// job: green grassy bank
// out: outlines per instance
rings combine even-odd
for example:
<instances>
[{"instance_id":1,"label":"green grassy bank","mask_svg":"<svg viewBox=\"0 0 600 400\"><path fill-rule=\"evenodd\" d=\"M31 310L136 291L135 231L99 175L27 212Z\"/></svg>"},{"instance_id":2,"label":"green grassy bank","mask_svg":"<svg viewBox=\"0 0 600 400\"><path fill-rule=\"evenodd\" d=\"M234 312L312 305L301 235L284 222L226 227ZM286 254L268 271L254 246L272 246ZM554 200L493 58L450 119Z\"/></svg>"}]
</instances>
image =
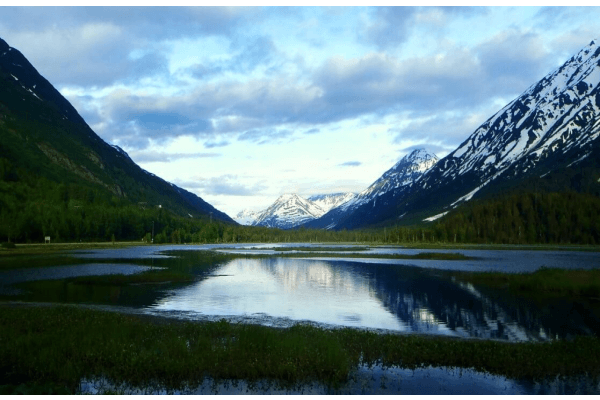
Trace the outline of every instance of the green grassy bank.
<instances>
[{"instance_id":1,"label":"green grassy bank","mask_svg":"<svg viewBox=\"0 0 600 400\"><path fill-rule=\"evenodd\" d=\"M480 285L506 290L523 294L542 294L560 296L576 297L578 296L596 298L600 299L600 270L568 270L552 268L542 268L532 273L508 274L493 272L484 272L470 273L466 272L454 273L460 280L467 281L473 284Z\"/></svg>"},{"instance_id":2,"label":"green grassy bank","mask_svg":"<svg viewBox=\"0 0 600 400\"><path fill-rule=\"evenodd\" d=\"M585 336L571 341L559 341L548 343L510 343L476 340L462 340L412 335L384 335L351 329L325 330L309 326L297 326L287 329L277 329L252 325L236 325L225 322L203 323L184 322L154 317L129 315L63 306L40 307L3 303L0 309L0 394L23 393L76 393L81 378L104 377L117 384L174 389L201 382L206 375L218 379L274 379L293 384L314 380L333 385L344 382L353 368L357 367L360 359L369 364L377 362L409 368L429 366L448 366L468 368L515 378L535 379L560 375L588 374L594 377L600 376L600 339Z\"/></svg>"}]
</instances>

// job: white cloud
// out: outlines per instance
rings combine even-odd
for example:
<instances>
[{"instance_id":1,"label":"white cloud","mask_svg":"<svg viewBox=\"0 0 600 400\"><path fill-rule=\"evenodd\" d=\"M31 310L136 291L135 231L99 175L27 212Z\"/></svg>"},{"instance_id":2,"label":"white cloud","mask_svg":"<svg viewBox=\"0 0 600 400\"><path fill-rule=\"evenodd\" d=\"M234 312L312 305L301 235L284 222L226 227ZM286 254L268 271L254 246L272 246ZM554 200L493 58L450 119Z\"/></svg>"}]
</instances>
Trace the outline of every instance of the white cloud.
<instances>
[{"instance_id":1,"label":"white cloud","mask_svg":"<svg viewBox=\"0 0 600 400\"><path fill-rule=\"evenodd\" d=\"M374 181L411 147L425 145L440 155L450 151L502 106L587 44L600 30L599 7L525 8L404 8L315 8L161 7L157 8L5 7L0 15L0 31L8 44L19 49L49 81L62 90L87 121L104 138L123 147L155 174L174 181L225 208L231 214L254 203L266 206L285 190L296 190L304 195L349 190L360 191Z\"/></svg>"}]
</instances>

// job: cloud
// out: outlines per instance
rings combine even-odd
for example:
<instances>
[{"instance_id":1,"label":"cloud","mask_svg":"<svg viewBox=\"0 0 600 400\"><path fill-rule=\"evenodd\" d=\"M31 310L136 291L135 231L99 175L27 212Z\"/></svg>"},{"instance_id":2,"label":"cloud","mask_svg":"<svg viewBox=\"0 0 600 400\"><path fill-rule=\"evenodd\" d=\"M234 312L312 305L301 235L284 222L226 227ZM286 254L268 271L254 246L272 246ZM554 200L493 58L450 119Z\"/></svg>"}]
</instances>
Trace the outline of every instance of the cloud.
<instances>
[{"instance_id":1,"label":"cloud","mask_svg":"<svg viewBox=\"0 0 600 400\"><path fill-rule=\"evenodd\" d=\"M46 7L4 7L0 16L0 26L3 32L3 38L12 46L24 51L26 57L55 85L78 85L86 87L107 85L129 79L139 80L142 76L151 76L168 73L167 48L163 45L166 41L203 35L232 35L241 23L252 19L256 13L254 9L218 7ZM129 57L135 49L146 53L140 58Z\"/></svg>"},{"instance_id":2,"label":"cloud","mask_svg":"<svg viewBox=\"0 0 600 400\"><path fill-rule=\"evenodd\" d=\"M106 85L132 77L139 78L168 72L166 56L149 46L146 56L131 60L129 56L132 49L136 47L135 39L129 35L126 29L108 22L95 22L72 27L51 26L41 30L26 31L22 30L9 33L6 38L11 46L19 48L38 70L56 86L75 85L91 87Z\"/></svg>"},{"instance_id":3,"label":"cloud","mask_svg":"<svg viewBox=\"0 0 600 400\"><path fill-rule=\"evenodd\" d=\"M313 128L303 132L305 134L309 135L316 134L320 132L320 129L316 128Z\"/></svg>"},{"instance_id":4,"label":"cloud","mask_svg":"<svg viewBox=\"0 0 600 400\"><path fill-rule=\"evenodd\" d=\"M293 132L291 130L283 129L257 129L253 130L247 131L238 136L238 140L243 141L248 141L253 142L260 145L269 143L278 142L282 139L287 138L291 136Z\"/></svg>"},{"instance_id":5,"label":"cloud","mask_svg":"<svg viewBox=\"0 0 600 400\"><path fill-rule=\"evenodd\" d=\"M185 68L183 71L198 79L205 79L229 72L248 74L255 70L258 66L267 66L274 61L277 50L272 39L266 36L261 36L250 38L244 36L243 39L236 38L231 44L230 49L231 57L224 59L220 59L210 62L201 62Z\"/></svg>"},{"instance_id":6,"label":"cloud","mask_svg":"<svg viewBox=\"0 0 600 400\"><path fill-rule=\"evenodd\" d=\"M219 157L223 154L215 153L169 153L150 151L135 151L130 153L130 157L136 161L136 163L166 162L172 162L176 160L183 159L210 158Z\"/></svg>"},{"instance_id":7,"label":"cloud","mask_svg":"<svg viewBox=\"0 0 600 400\"><path fill-rule=\"evenodd\" d=\"M223 140L218 142L208 141L204 143L204 147L207 148L223 147L226 146L230 144L228 141Z\"/></svg>"},{"instance_id":8,"label":"cloud","mask_svg":"<svg viewBox=\"0 0 600 400\"><path fill-rule=\"evenodd\" d=\"M516 29L512 29L497 34L490 40L482 44L475 49L482 67L489 78L494 80L490 87L499 91L504 87L509 88L520 88L525 89L551 71L546 69L551 65L549 54L544 45L544 41L539 34Z\"/></svg>"},{"instance_id":9,"label":"cloud","mask_svg":"<svg viewBox=\"0 0 600 400\"><path fill-rule=\"evenodd\" d=\"M0 21L11 29L36 30L42 30L59 25L63 27L70 28L89 23L108 23L127 28L131 35L142 36L153 40L169 38L173 39L197 34L228 35L242 23L253 18L260 10L252 8L234 7L122 7L117 7L3 7L4 17L0 17Z\"/></svg>"},{"instance_id":10,"label":"cloud","mask_svg":"<svg viewBox=\"0 0 600 400\"><path fill-rule=\"evenodd\" d=\"M144 149L152 142L164 142L180 136L191 136L204 142L206 148L224 147L235 139L258 144L278 143L294 139L294 133L311 134L320 132L321 125L369 116L376 120L388 115L408 115L408 125L393 134L412 138L425 135L438 138L434 132L444 130L448 133L438 143L452 143L466 125L456 120L480 111L496 99L515 96L551 70L557 61L548 48L571 48L577 35L587 33L582 24L550 42L534 30L514 28L497 33L471 49L448 42L437 54L431 50L423 56L402 58L395 48L419 32L415 27L438 35L458 20L490 12L487 8L387 7L369 8L359 13L368 21L357 33L364 37L362 50L321 59L303 51L286 54L288 41L272 36L268 18L277 15L289 26L290 36L298 35L298 27L309 24L315 32L349 32L342 23L331 25L322 19L327 12L298 9L253 9L207 7L193 8L57 8L48 10L8 8L0 16L0 27L25 44L53 83L99 87L96 96L69 96L83 116L105 139L134 151ZM170 72L169 59L174 41L182 38L189 41L216 36L226 46L223 57L202 57L195 65ZM572 12L551 9L539 13L538 24ZM355 24L358 19L352 9L341 9L341 13Z\"/></svg>"},{"instance_id":11,"label":"cloud","mask_svg":"<svg viewBox=\"0 0 600 400\"><path fill-rule=\"evenodd\" d=\"M216 135L230 134L240 140L263 144L292 136L291 128L312 127L304 132L315 132L319 125L373 114L379 116L409 112L413 118L439 114L448 110L465 112L478 109L491 98L514 96L548 72L544 68L550 61L539 35L513 29L499 34L472 50L451 45L442 53L402 60L383 53L372 53L349 59L338 56L330 57L307 77L288 73L242 81L231 79L219 82L199 82L187 91L169 95L143 95L120 89L112 92L104 98L103 113L114 125L112 131L127 136L140 136L165 139L185 135L209 139L209 143L217 143L212 138ZM134 130L126 124L135 124Z\"/></svg>"},{"instance_id":12,"label":"cloud","mask_svg":"<svg viewBox=\"0 0 600 400\"><path fill-rule=\"evenodd\" d=\"M240 178L236 175L227 174L222 176L205 179L201 178L196 178L190 181L175 181L176 184L189 190L198 190L203 194L237 196L254 196L262 192L268 187L264 185L265 181L261 181L252 185L246 185L238 181Z\"/></svg>"},{"instance_id":13,"label":"cloud","mask_svg":"<svg viewBox=\"0 0 600 400\"><path fill-rule=\"evenodd\" d=\"M373 9L373 18L364 28L362 35L368 41L375 44L381 49L383 49L399 45L407 40L412 19L417 9L410 7L378 7Z\"/></svg>"},{"instance_id":14,"label":"cloud","mask_svg":"<svg viewBox=\"0 0 600 400\"><path fill-rule=\"evenodd\" d=\"M346 162L343 163L337 165L339 166L346 167L353 167L360 166L362 163L358 161L350 161Z\"/></svg>"},{"instance_id":15,"label":"cloud","mask_svg":"<svg viewBox=\"0 0 600 400\"><path fill-rule=\"evenodd\" d=\"M448 24L458 18L470 17L489 13L485 7L406 7L390 6L392 7L373 7L370 20L364 24L359 40L375 44L379 50L391 50L407 42L419 27L426 25L429 35L441 35Z\"/></svg>"},{"instance_id":16,"label":"cloud","mask_svg":"<svg viewBox=\"0 0 600 400\"><path fill-rule=\"evenodd\" d=\"M535 26L543 30L553 29L557 27L563 27L570 28L585 19L589 16L589 7L563 7L547 6L539 9L534 17Z\"/></svg>"},{"instance_id":17,"label":"cloud","mask_svg":"<svg viewBox=\"0 0 600 400\"><path fill-rule=\"evenodd\" d=\"M400 144L406 142L416 142L421 143L401 150L404 151L411 148L425 147L429 149L430 147L441 153L455 148L461 143L482 124L495 112L494 108L486 108L480 112L461 114L439 114L422 118L412 119L404 127L398 128L390 128L387 132L393 135L393 143Z\"/></svg>"}]
</instances>

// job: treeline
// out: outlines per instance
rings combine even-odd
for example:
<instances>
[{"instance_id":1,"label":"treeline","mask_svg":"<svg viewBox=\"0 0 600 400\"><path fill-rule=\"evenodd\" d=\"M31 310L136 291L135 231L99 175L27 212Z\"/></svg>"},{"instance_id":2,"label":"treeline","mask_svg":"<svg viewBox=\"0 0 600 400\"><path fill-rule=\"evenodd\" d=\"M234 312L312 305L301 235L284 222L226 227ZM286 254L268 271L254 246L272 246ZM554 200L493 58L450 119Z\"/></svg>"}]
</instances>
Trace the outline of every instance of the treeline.
<instances>
[{"instance_id":1,"label":"treeline","mask_svg":"<svg viewBox=\"0 0 600 400\"><path fill-rule=\"evenodd\" d=\"M34 176L30 179L23 173L16 175L8 168L2 167L0 179L0 242L33 243L44 242L45 236L50 236L52 242L141 241L159 243L205 243L272 242L350 241L371 239L373 235L364 235L354 232L342 232L299 229L289 231L259 227L238 226L227 224L207 216L184 217L178 216L166 207L144 202L134 203L125 198L116 197L109 192L91 185L85 186L78 182L57 184L50 180Z\"/></svg>"},{"instance_id":2,"label":"treeline","mask_svg":"<svg viewBox=\"0 0 600 400\"><path fill-rule=\"evenodd\" d=\"M470 202L443 218L430 229L427 234L443 242L518 244L555 243L600 244L600 198L589 194L570 192L568 193L517 193L490 200Z\"/></svg>"},{"instance_id":3,"label":"treeline","mask_svg":"<svg viewBox=\"0 0 600 400\"><path fill-rule=\"evenodd\" d=\"M391 227L373 230L335 231L300 229L289 230L231 225L206 216L193 218L177 216L168 209L154 204L134 203L92 186L86 187L76 183L56 183L45 179L36 179L28 185L10 179L10 171L3 167L0 182L0 242L41 243L47 235L51 237L52 242L137 241L160 243L227 243L250 242L368 242L398 244L413 243L486 243L509 244L559 243L600 244L600 198L593 195L577 193L516 193L490 200L469 202L437 221L420 227Z\"/></svg>"}]
</instances>

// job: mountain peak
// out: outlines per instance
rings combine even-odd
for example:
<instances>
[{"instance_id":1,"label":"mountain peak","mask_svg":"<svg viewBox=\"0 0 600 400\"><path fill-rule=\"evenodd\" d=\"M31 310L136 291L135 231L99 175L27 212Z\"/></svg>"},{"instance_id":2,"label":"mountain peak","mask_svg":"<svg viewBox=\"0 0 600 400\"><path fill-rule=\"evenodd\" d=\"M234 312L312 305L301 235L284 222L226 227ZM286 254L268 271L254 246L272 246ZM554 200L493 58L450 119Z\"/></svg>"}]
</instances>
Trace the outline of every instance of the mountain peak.
<instances>
[{"instance_id":1,"label":"mountain peak","mask_svg":"<svg viewBox=\"0 0 600 400\"><path fill-rule=\"evenodd\" d=\"M10 48L10 47L1 37L0 39L0 52L8 51Z\"/></svg>"},{"instance_id":2,"label":"mountain peak","mask_svg":"<svg viewBox=\"0 0 600 400\"><path fill-rule=\"evenodd\" d=\"M277 202L286 202L292 200L300 199L302 198L295 193L285 193L281 195L280 195L276 201Z\"/></svg>"}]
</instances>

